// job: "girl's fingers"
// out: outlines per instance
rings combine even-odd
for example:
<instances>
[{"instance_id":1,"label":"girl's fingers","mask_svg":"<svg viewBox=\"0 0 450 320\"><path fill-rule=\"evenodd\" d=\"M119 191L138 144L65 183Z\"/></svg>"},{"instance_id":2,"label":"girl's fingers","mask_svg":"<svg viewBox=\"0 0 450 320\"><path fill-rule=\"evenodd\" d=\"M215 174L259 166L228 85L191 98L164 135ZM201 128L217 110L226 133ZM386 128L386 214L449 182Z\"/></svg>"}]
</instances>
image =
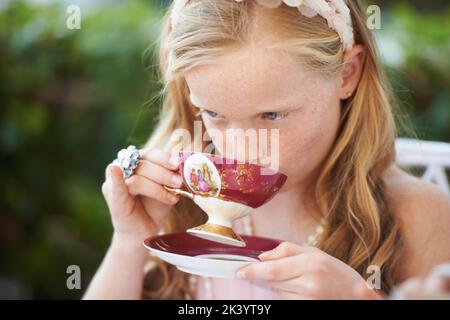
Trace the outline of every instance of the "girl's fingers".
<instances>
[{"instance_id":1,"label":"girl's fingers","mask_svg":"<svg viewBox=\"0 0 450 320\"><path fill-rule=\"evenodd\" d=\"M299 292L298 285L296 285L298 279L294 278L294 279L283 280L277 281L268 281L268 283L269 287L273 290L280 290L294 292Z\"/></svg>"},{"instance_id":2,"label":"girl's fingers","mask_svg":"<svg viewBox=\"0 0 450 320\"><path fill-rule=\"evenodd\" d=\"M237 277L241 279L248 279L250 280L254 279L267 280L285 280L293 278L302 276L305 270L300 266L305 266L308 264L304 256L292 256L285 258L279 259L253 263L240 269L237 273Z\"/></svg>"},{"instance_id":3,"label":"girl's fingers","mask_svg":"<svg viewBox=\"0 0 450 320\"><path fill-rule=\"evenodd\" d=\"M275 281L253 280L250 282L263 288L268 289L276 293L280 299L299 299L304 300L317 299L317 294L313 291L314 285L312 284L305 283L297 278L292 278L294 279Z\"/></svg>"},{"instance_id":4,"label":"girl's fingers","mask_svg":"<svg viewBox=\"0 0 450 320\"><path fill-rule=\"evenodd\" d=\"M366 283L356 285L353 289L353 293L356 300L383 300L387 298L385 297L378 292L376 291L378 290L368 288Z\"/></svg>"},{"instance_id":5,"label":"girl's fingers","mask_svg":"<svg viewBox=\"0 0 450 320\"><path fill-rule=\"evenodd\" d=\"M174 195L166 190L159 184L140 175L134 175L129 178L126 181L127 186L130 194L134 196L140 195L151 198L168 205L173 205L177 203L179 199L178 196Z\"/></svg>"},{"instance_id":6,"label":"girl's fingers","mask_svg":"<svg viewBox=\"0 0 450 320\"><path fill-rule=\"evenodd\" d=\"M147 160L141 160L136 170L136 174L143 176L157 183L175 188L181 187L182 183L182 179L180 175L160 165L154 163Z\"/></svg>"},{"instance_id":7,"label":"girl's fingers","mask_svg":"<svg viewBox=\"0 0 450 320\"><path fill-rule=\"evenodd\" d=\"M109 185L107 181L106 181L102 184L101 189L102 193L105 199L108 200L109 198Z\"/></svg>"},{"instance_id":8,"label":"girl's fingers","mask_svg":"<svg viewBox=\"0 0 450 320\"><path fill-rule=\"evenodd\" d=\"M140 152L140 158L144 160L147 160L156 164L158 164L170 170L174 170L178 169L179 163L179 157L176 155L172 155L168 152L160 150L154 149L142 149Z\"/></svg>"},{"instance_id":9,"label":"girl's fingers","mask_svg":"<svg viewBox=\"0 0 450 320\"><path fill-rule=\"evenodd\" d=\"M255 285L262 288L268 289L274 291L280 290L284 291L297 292L298 290L298 286L296 285L297 281L297 279L293 279L277 281L255 280L251 280L250 282Z\"/></svg>"},{"instance_id":10,"label":"girl's fingers","mask_svg":"<svg viewBox=\"0 0 450 320\"><path fill-rule=\"evenodd\" d=\"M272 250L262 253L259 257L261 261L280 259L286 257L298 255L302 253L307 253L317 251L317 249L313 247L303 246L288 242L283 242Z\"/></svg>"},{"instance_id":11,"label":"girl's fingers","mask_svg":"<svg viewBox=\"0 0 450 320\"><path fill-rule=\"evenodd\" d=\"M303 295L296 293L288 291L280 290L275 290L275 292L277 295L279 299L286 300L316 300L316 298L307 295Z\"/></svg>"},{"instance_id":12,"label":"girl's fingers","mask_svg":"<svg viewBox=\"0 0 450 320\"><path fill-rule=\"evenodd\" d=\"M130 197L128 188L126 183L121 169L115 165L109 165L107 171L108 179L107 177L107 182L109 185L109 191L108 189L109 196L109 200L108 200L111 212L114 214L119 213L123 214L128 213L132 210L131 206L132 200Z\"/></svg>"},{"instance_id":13,"label":"girl's fingers","mask_svg":"<svg viewBox=\"0 0 450 320\"><path fill-rule=\"evenodd\" d=\"M122 170L118 167L114 165L109 166L109 171L111 183L111 187L110 191L112 196L114 196L114 198L120 202L120 200L125 201L128 197L128 191L127 186L124 179Z\"/></svg>"}]
</instances>

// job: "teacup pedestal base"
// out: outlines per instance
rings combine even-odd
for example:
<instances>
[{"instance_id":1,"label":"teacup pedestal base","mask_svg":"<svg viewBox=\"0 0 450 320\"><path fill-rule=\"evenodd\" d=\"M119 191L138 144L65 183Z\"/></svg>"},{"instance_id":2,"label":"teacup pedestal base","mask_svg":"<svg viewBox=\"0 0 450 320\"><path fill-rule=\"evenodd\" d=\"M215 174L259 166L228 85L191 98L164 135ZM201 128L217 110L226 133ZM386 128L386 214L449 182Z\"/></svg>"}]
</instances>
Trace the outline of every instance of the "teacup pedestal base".
<instances>
[{"instance_id":1,"label":"teacup pedestal base","mask_svg":"<svg viewBox=\"0 0 450 320\"><path fill-rule=\"evenodd\" d=\"M208 222L204 224L187 230L187 233L191 234L198 237L212 241L230 245L242 247L246 246L245 242L232 228L225 226Z\"/></svg>"}]
</instances>

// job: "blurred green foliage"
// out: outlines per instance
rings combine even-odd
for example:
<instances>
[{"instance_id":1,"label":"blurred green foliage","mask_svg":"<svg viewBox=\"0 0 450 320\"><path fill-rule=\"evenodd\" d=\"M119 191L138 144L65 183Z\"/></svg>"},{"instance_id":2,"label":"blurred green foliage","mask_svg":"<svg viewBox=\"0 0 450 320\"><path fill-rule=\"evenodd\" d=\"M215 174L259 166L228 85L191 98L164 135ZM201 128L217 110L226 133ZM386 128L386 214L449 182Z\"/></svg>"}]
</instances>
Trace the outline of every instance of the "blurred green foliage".
<instances>
[{"instance_id":1,"label":"blurred green foliage","mask_svg":"<svg viewBox=\"0 0 450 320\"><path fill-rule=\"evenodd\" d=\"M32 298L76 298L81 292L66 290L66 269L69 264L81 266L84 289L107 247L112 232L107 209L100 190L106 165L114 159L117 151L128 144L144 142L152 129L157 108L151 96L160 88L150 67L153 62L143 57L152 57L153 52L146 49L156 41L160 29L161 9L146 1L124 1L103 7L83 15L81 30L67 30L66 25L66 7L58 5L30 5L23 1L13 1L0 15L0 137L1 161L0 176L2 188L0 207L0 285L18 285L19 295Z\"/></svg>"},{"instance_id":2,"label":"blurred green foliage","mask_svg":"<svg viewBox=\"0 0 450 320\"><path fill-rule=\"evenodd\" d=\"M160 88L158 80L155 76L154 44L158 37L163 9L152 1L134 0L130 1L113 1L82 14L82 30L69 30L64 26L67 15L64 6L55 4L37 5L22 1L13 1L0 11L0 176L2 188L0 200L0 297L41 298L80 298L81 291L66 289L67 265L75 264L81 266L83 290L98 266L108 245L112 231L106 205L100 191L106 165L113 159L118 149L132 143L141 145L152 131L159 102L153 98ZM390 79L420 138L433 140L450 141L450 11L424 14L406 4L395 5L383 19L383 29L376 32L382 40L393 41L400 50L401 58L392 63L386 56L386 66Z\"/></svg>"},{"instance_id":3,"label":"blurred green foliage","mask_svg":"<svg viewBox=\"0 0 450 320\"><path fill-rule=\"evenodd\" d=\"M385 56L387 74L398 98L402 109L408 114L413 128L419 138L424 139L445 141L450 143L450 6L441 12L426 12L418 10L405 3L400 2L394 5L383 18L382 30L376 32L379 37L380 48L385 43L395 44L385 46L386 55L391 51L398 51L395 63L389 63L389 58Z\"/></svg>"}]
</instances>

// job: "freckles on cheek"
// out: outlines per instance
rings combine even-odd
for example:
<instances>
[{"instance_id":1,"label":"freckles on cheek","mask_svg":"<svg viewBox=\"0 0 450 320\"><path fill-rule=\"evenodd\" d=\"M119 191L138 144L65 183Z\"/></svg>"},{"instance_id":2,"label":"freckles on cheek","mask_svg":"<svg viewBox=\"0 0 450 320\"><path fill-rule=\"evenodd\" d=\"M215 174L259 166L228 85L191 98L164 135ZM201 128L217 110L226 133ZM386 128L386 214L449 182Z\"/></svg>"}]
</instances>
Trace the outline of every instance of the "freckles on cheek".
<instances>
[{"instance_id":1,"label":"freckles on cheek","mask_svg":"<svg viewBox=\"0 0 450 320\"><path fill-rule=\"evenodd\" d=\"M331 148L335 138L337 130L337 120L332 116L324 114L322 108L315 106L308 113L301 121L296 128L292 128L284 132L280 132L280 158L282 163L289 165L293 163L301 164L305 169L313 167L322 161Z\"/></svg>"},{"instance_id":2,"label":"freckles on cheek","mask_svg":"<svg viewBox=\"0 0 450 320\"><path fill-rule=\"evenodd\" d=\"M320 133L317 133L317 129L303 127L296 130L291 131L281 135L280 148L280 154L282 163L293 163L307 159L312 156L312 151L317 143L319 139Z\"/></svg>"}]
</instances>

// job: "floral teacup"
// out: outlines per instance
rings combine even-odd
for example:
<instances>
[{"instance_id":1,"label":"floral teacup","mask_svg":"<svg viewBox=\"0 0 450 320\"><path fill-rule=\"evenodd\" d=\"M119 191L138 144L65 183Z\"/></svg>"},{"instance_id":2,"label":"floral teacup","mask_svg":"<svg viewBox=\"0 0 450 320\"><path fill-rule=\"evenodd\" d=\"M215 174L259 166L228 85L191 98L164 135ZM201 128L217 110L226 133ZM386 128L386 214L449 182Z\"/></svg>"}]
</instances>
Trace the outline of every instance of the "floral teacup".
<instances>
[{"instance_id":1,"label":"floral teacup","mask_svg":"<svg viewBox=\"0 0 450 320\"><path fill-rule=\"evenodd\" d=\"M286 181L287 176L276 171L254 164L240 163L236 160L210 154L187 151L179 151L180 163L179 170L184 182L183 189L166 188L175 193L191 198L208 216L208 221L204 224L187 230L187 232L199 237L214 241L237 246L245 246L245 242L232 228L232 221L249 214L255 208L259 207L271 199L279 190Z\"/></svg>"}]
</instances>

